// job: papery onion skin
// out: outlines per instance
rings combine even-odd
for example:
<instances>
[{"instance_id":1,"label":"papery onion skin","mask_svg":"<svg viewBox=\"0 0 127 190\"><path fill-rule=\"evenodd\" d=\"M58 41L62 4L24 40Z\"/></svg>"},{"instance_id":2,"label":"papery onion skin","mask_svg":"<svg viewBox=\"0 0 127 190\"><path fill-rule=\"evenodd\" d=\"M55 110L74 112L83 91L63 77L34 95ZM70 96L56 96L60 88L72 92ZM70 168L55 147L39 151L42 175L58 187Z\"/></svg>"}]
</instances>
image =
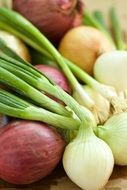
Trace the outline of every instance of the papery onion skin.
<instances>
[{"instance_id":1,"label":"papery onion skin","mask_svg":"<svg viewBox=\"0 0 127 190\"><path fill-rule=\"evenodd\" d=\"M17 53L20 57L29 62L31 61L31 60L28 48L26 46L21 40L12 34L8 32L1 30L0 31L0 38L4 40L7 46Z\"/></svg>"},{"instance_id":2,"label":"papery onion skin","mask_svg":"<svg viewBox=\"0 0 127 190\"><path fill-rule=\"evenodd\" d=\"M68 31L64 36L60 42L59 46L59 50L62 55L67 58L80 67L84 70L91 75L93 74L93 67L96 60L98 56L99 56L105 52L108 52L114 50L114 47L104 34L98 30L92 27L86 26L79 26Z\"/></svg>"},{"instance_id":3,"label":"papery onion skin","mask_svg":"<svg viewBox=\"0 0 127 190\"><path fill-rule=\"evenodd\" d=\"M66 172L70 179L81 188L84 190L98 190L103 188L106 184L112 172L114 164L114 159L111 150L107 144L99 138L95 137L91 138L91 137L81 141L79 140L77 141L75 140L67 145L63 156L63 165Z\"/></svg>"},{"instance_id":4,"label":"papery onion skin","mask_svg":"<svg viewBox=\"0 0 127 190\"><path fill-rule=\"evenodd\" d=\"M60 135L53 129L42 123L22 120L17 120L19 121L14 121L1 129L0 134L0 175L1 179L11 183L18 184L28 184L36 181L44 177L50 173L56 166L60 160L62 155L65 144Z\"/></svg>"},{"instance_id":5,"label":"papery onion skin","mask_svg":"<svg viewBox=\"0 0 127 190\"><path fill-rule=\"evenodd\" d=\"M113 52L109 52L105 53L99 57L98 58L95 63L94 68L94 76L96 79L97 80L102 83L108 85L115 87L115 88L118 92L127 89L127 52L125 51L111 51Z\"/></svg>"},{"instance_id":6,"label":"papery onion skin","mask_svg":"<svg viewBox=\"0 0 127 190\"><path fill-rule=\"evenodd\" d=\"M19 12L20 13L29 20L38 28L39 28L42 33L51 41L55 44L59 42L59 41L66 32L68 30L74 26L80 25L82 21L83 5L84 4L82 0L42 0L29 0L31 1L25 0L13 0L13 9Z\"/></svg>"}]
</instances>

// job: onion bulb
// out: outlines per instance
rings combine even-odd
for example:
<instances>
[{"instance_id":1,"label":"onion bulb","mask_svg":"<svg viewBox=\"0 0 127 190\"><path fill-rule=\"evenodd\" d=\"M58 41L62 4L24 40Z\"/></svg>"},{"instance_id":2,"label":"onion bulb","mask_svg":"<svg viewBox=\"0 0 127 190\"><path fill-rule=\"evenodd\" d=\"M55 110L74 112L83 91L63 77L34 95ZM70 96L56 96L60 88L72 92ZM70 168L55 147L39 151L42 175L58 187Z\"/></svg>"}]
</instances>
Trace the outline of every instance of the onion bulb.
<instances>
[{"instance_id":1,"label":"onion bulb","mask_svg":"<svg viewBox=\"0 0 127 190\"><path fill-rule=\"evenodd\" d=\"M33 0L27 1L29 0L13 0L13 9L17 11L29 20L38 28L39 28L42 33L50 40L54 43L58 43L59 41L62 37L68 30L74 26L80 25L82 21L83 5L83 1L81 0Z\"/></svg>"},{"instance_id":2,"label":"onion bulb","mask_svg":"<svg viewBox=\"0 0 127 190\"><path fill-rule=\"evenodd\" d=\"M8 182L16 184L28 184L36 181L44 177L50 173L55 167L61 159L65 143L57 132L52 128L42 123L22 120L17 120L19 121L14 121L10 123L3 128L1 128L0 135L0 178Z\"/></svg>"},{"instance_id":3,"label":"onion bulb","mask_svg":"<svg viewBox=\"0 0 127 190\"><path fill-rule=\"evenodd\" d=\"M46 65L38 64L34 66L40 71L44 73L48 78L54 82L59 86L65 91L69 93L71 92L71 90L68 82L64 74L58 69L48 65Z\"/></svg>"},{"instance_id":4,"label":"onion bulb","mask_svg":"<svg viewBox=\"0 0 127 190\"><path fill-rule=\"evenodd\" d=\"M94 73L93 72L93 66L98 56L105 52L107 52L115 49L114 48L114 47L104 34L98 30L92 27L84 26L79 26L68 31L64 36L61 41L59 46L59 50L62 55L67 58L80 67L90 74Z\"/></svg>"},{"instance_id":5,"label":"onion bulb","mask_svg":"<svg viewBox=\"0 0 127 190\"><path fill-rule=\"evenodd\" d=\"M127 113L121 113L113 116L109 119L107 121L104 125L96 128L96 134L107 143L110 147L113 153L115 161L116 164L121 165L127 165Z\"/></svg>"},{"instance_id":6,"label":"onion bulb","mask_svg":"<svg viewBox=\"0 0 127 190\"><path fill-rule=\"evenodd\" d=\"M115 87L118 92L127 89L127 52L125 51L113 51L111 52L105 53L98 58L95 63L94 68L94 76L96 79L97 80L102 83L108 85Z\"/></svg>"},{"instance_id":7,"label":"onion bulb","mask_svg":"<svg viewBox=\"0 0 127 190\"><path fill-rule=\"evenodd\" d=\"M96 137L93 132L90 128L83 129L83 130L80 128L79 132L76 138L70 143L66 146L65 151L63 157L63 165L66 172L70 179L81 188L85 190L98 190L103 188L108 181L109 178L112 172L114 164L114 160L111 149L109 147L104 141Z\"/></svg>"},{"instance_id":8,"label":"onion bulb","mask_svg":"<svg viewBox=\"0 0 127 190\"><path fill-rule=\"evenodd\" d=\"M97 107L98 113L99 115L99 111L101 115L99 116L104 118L101 119L105 118L104 119L104 121L105 119L106 121L109 116L110 108L110 103L98 92L89 86L88 85L84 85L83 87L86 93L91 97L94 102L96 107ZM82 106L86 106L80 97L79 97L77 92L75 91L73 94L73 96L79 104L84 105Z\"/></svg>"},{"instance_id":9,"label":"onion bulb","mask_svg":"<svg viewBox=\"0 0 127 190\"><path fill-rule=\"evenodd\" d=\"M0 30L0 38L5 41L5 42L8 46L10 48L17 53L20 57L29 62L30 62L30 55L28 49L22 41L12 34L2 30Z\"/></svg>"}]
</instances>

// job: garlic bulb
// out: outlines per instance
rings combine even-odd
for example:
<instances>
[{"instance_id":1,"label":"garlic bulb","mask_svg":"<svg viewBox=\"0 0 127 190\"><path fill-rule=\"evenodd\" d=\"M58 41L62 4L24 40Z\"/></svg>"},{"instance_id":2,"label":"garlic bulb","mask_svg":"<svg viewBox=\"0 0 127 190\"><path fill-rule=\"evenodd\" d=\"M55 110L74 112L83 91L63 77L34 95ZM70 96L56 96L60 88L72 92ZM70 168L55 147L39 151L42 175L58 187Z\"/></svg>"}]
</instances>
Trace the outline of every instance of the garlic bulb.
<instances>
[{"instance_id":1,"label":"garlic bulb","mask_svg":"<svg viewBox=\"0 0 127 190\"><path fill-rule=\"evenodd\" d=\"M108 145L102 140L96 137L90 128L88 128L84 131L80 129L79 133L75 140L68 144L68 145L65 150L63 157L63 165L66 172L69 178L76 184L81 188L85 190L98 190L104 187L108 180L112 172L114 164L114 160L112 152Z\"/></svg>"},{"instance_id":2,"label":"garlic bulb","mask_svg":"<svg viewBox=\"0 0 127 190\"><path fill-rule=\"evenodd\" d=\"M113 116L109 119L107 121L104 125L104 126L96 128L96 134L106 142L110 147L113 153L115 161L116 164L121 165L127 165L127 113L125 112L123 113L117 114Z\"/></svg>"}]
</instances>

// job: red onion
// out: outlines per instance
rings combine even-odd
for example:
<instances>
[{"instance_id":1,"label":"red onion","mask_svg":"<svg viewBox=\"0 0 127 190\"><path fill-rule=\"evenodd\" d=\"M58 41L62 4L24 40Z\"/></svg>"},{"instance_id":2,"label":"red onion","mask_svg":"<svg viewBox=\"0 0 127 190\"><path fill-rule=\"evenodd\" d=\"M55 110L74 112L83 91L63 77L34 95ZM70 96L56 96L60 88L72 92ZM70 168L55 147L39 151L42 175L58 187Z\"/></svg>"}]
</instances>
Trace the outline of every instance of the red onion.
<instances>
[{"instance_id":1,"label":"red onion","mask_svg":"<svg viewBox=\"0 0 127 190\"><path fill-rule=\"evenodd\" d=\"M18 184L28 184L36 181L46 176L53 170L60 160L62 155L65 144L58 133L53 129L49 127L42 123L30 121L18 120L20 121L14 121L10 123L5 127L1 129L0 138L0 175L1 179L11 183Z\"/></svg>"},{"instance_id":2,"label":"red onion","mask_svg":"<svg viewBox=\"0 0 127 190\"><path fill-rule=\"evenodd\" d=\"M70 93L71 89L70 91L70 87L69 84L64 74L58 69L51 66L39 64L35 66L38 70L43 72L43 73L58 85L65 91L69 93Z\"/></svg>"},{"instance_id":3,"label":"red onion","mask_svg":"<svg viewBox=\"0 0 127 190\"><path fill-rule=\"evenodd\" d=\"M19 12L20 13L29 20L37 27L39 28L41 32L45 34L53 43L58 43L58 42L67 31L74 26L77 26L81 24L83 9L83 4L82 0L33 0L13 0L13 9Z\"/></svg>"}]
</instances>

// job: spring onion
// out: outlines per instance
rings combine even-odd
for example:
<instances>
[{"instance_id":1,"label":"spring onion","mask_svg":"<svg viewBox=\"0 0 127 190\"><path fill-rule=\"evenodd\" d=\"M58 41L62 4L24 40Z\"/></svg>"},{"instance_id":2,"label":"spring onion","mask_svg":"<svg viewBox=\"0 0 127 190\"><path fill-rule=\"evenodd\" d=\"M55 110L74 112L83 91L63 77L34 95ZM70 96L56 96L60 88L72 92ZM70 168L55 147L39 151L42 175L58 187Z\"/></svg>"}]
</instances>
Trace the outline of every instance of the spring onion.
<instances>
[{"instance_id":1,"label":"spring onion","mask_svg":"<svg viewBox=\"0 0 127 190\"><path fill-rule=\"evenodd\" d=\"M102 126L98 126L100 127L96 128L96 132L97 136L104 140L110 147L113 153L115 161L116 164L121 165L127 165L127 123L126 125L127 119L127 113L120 113L120 114L112 116L111 118L107 120L107 122Z\"/></svg>"},{"instance_id":2,"label":"spring onion","mask_svg":"<svg viewBox=\"0 0 127 190\"><path fill-rule=\"evenodd\" d=\"M78 127L80 123L79 119L74 119L71 117L62 116L58 114L56 114L42 108L35 106L27 101L26 101L21 98L20 98L13 94L2 89L0 89L0 113L11 116L12 117L20 118L24 119L31 120L41 121L54 126L57 127L65 129L78 129Z\"/></svg>"},{"instance_id":3,"label":"spring onion","mask_svg":"<svg viewBox=\"0 0 127 190\"><path fill-rule=\"evenodd\" d=\"M124 106L123 105L124 100L120 98L120 101L117 95L117 94L114 89L107 86L101 84L96 81L91 77L84 72L79 68L65 59L63 59L59 53L57 51L45 38L36 28L20 15L12 11L7 10L3 8L0 8L0 28L6 29L7 30L17 35L34 48L42 53L43 53L52 59L55 59L57 62L61 67L66 76L68 77L69 81L73 87L73 89L77 90L84 101L88 103L90 105L86 105L90 108L91 106L91 110L95 110L95 104L93 107L93 102L88 100L90 100L90 98L87 99L88 95L86 95L81 88L81 87L65 63L66 62L74 73L82 80L92 87L93 88L97 90L106 98L110 101L114 111L115 112L125 111L126 109L126 102ZM84 95L84 100L83 98Z\"/></svg>"},{"instance_id":4,"label":"spring onion","mask_svg":"<svg viewBox=\"0 0 127 190\"><path fill-rule=\"evenodd\" d=\"M45 38L35 27L24 18L20 15L12 11L7 10L3 8L0 8L0 28L4 29L11 32L19 37L28 44L38 51L42 53L48 57L53 60L56 60L61 68L62 68L64 73L68 79L74 91L77 91L80 97L86 106L90 110L96 115L100 115L102 115L100 113L98 114L98 110L97 110L96 106L92 100L87 94L82 87L78 82L74 76L70 71L66 64L65 65L66 60L62 58L60 54L54 48ZM101 116L97 116L100 118L96 120L101 120ZM48 50L49 48L49 52Z\"/></svg>"},{"instance_id":5,"label":"spring onion","mask_svg":"<svg viewBox=\"0 0 127 190\"><path fill-rule=\"evenodd\" d=\"M99 123L103 123L101 122L107 120L110 114L110 106L109 101L108 101L99 93L95 90L90 87L91 86L85 85L83 87L85 91L93 100L98 109L99 114L100 112L101 117L101 121L97 122ZM76 91L73 94L73 96L76 100L80 104L84 106L85 106L82 101L78 95ZM97 114L96 119L97 121L98 116Z\"/></svg>"},{"instance_id":6,"label":"spring onion","mask_svg":"<svg viewBox=\"0 0 127 190\"><path fill-rule=\"evenodd\" d=\"M38 71L32 66L24 61L15 59L8 53L4 51L0 55L0 67L1 71L4 71L1 78L1 82L8 83L10 77L11 83L15 89L19 94L19 89L23 93L25 89L22 85L28 85L32 92L36 90L39 92L41 91L46 92L50 94L63 101L78 117L80 121L79 131L77 136L75 140L73 140L77 142L77 147L75 151L66 151L71 146L70 142L65 151L64 156L63 162L65 170L70 178L78 185L83 188L87 187L88 190L97 190L103 187L107 182L112 172L114 164L113 156L111 151L109 147L106 143L99 139L94 135L93 130L96 126L95 120L93 114L86 108L80 105L69 95L59 87ZM65 61L65 60L50 43L47 39L34 28L31 24L21 17L15 13L14 14L10 11L6 11L5 9L0 9L0 27L8 29L12 32L18 33L22 37L35 48L46 54L48 54L56 60L59 65L68 78L71 84L74 88L78 86L80 92L80 86ZM29 103L24 102L20 103L19 99L13 98L8 104L8 99L14 95L5 93L4 98L1 94L0 98L2 101L0 105L0 112L8 111L7 115L12 114L19 117L26 117L30 119L34 115L33 120L37 116L40 109L42 110L43 108L38 109L37 107L31 106L29 108ZM68 168L68 160L66 164L66 158L72 158L72 156L75 161L76 167L72 161L73 167ZM79 172L79 168L82 175L77 183L77 180L79 176L75 177L74 175ZM91 178L94 180L96 176L96 182L95 186L91 184ZM85 164L79 167L80 160L82 164L82 159L85 159ZM62 121L58 121L59 123L55 124L54 121L50 125L60 125ZM67 116L64 116L64 118L73 119L71 115ZM57 120L61 120L63 118L62 113ZM41 115L38 116L38 119L41 119L43 114L41 110ZM82 180L82 176L86 176L85 181L86 187L84 184L84 177ZM17 79L20 86L16 86L16 79ZM98 170L98 159L101 164ZM77 156L77 150L82 151ZM85 175L88 170L90 175ZM86 149L89 151L84 155ZM96 145L96 149L92 148ZM21 24L21 27L17 27ZM26 111L28 107L28 113ZM49 115L47 119L49 121ZM26 114L24 115L24 110ZM67 127L69 125L66 123ZM95 167L97 168L95 171ZM5 98L7 101L6 103ZM56 116L57 114L53 115ZM77 124L76 127L77 130Z\"/></svg>"},{"instance_id":7,"label":"spring onion","mask_svg":"<svg viewBox=\"0 0 127 190\"><path fill-rule=\"evenodd\" d=\"M69 62L67 62L73 72L77 77L88 85L92 88L99 92L100 94L110 102L111 108L111 113L115 113L126 112L127 108L127 102L125 97L123 95L122 97L118 95L114 87L106 85L103 84L99 82L92 77L90 76L81 69L73 64Z\"/></svg>"},{"instance_id":8,"label":"spring onion","mask_svg":"<svg viewBox=\"0 0 127 190\"><path fill-rule=\"evenodd\" d=\"M85 120L85 123L80 126L79 132L76 138L70 143L66 146L65 151L63 157L63 165L65 170L67 174L74 183L75 183L81 188L85 190L98 190L103 188L107 182L112 172L114 164L114 159L111 150L107 144L103 141L95 136L93 132L90 127L92 127L93 126L88 127L87 128L88 124Z\"/></svg>"},{"instance_id":9,"label":"spring onion","mask_svg":"<svg viewBox=\"0 0 127 190\"><path fill-rule=\"evenodd\" d=\"M101 24L95 17L94 19L94 16L89 14L89 13L85 11L83 19L83 24L94 27L98 29L103 33L105 34L105 35L111 43L115 46L115 44L110 33L107 29L108 28L104 27L104 23L102 26L102 22ZM99 14L99 18L100 20L100 16ZM102 16L101 17L102 19Z\"/></svg>"},{"instance_id":10,"label":"spring onion","mask_svg":"<svg viewBox=\"0 0 127 190\"><path fill-rule=\"evenodd\" d=\"M95 10L93 13L93 15L97 22L99 22L99 24L108 32L106 33L110 33L108 34L111 35L106 23L104 17L103 13L99 10Z\"/></svg>"},{"instance_id":11,"label":"spring onion","mask_svg":"<svg viewBox=\"0 0 127 190\"><path fill-rule=\"evenodd\" d=\"M68 114L65 108L56 102L49 98L45 95L29 85L25 82L11 73L1 66L2 64L2 60L0 63L0 74L1 72L0 78L0 82L1 80L3 84L7 84L11 87L16 89L19 93L20 92L35 101L35 102L43 107L47 107L46 108L57 113L66 114L64 115ZM7 62L3 62L4 66L6 63Z\"/></svg>"},{"instance_id":12,"label":"spring onion","mask_svg":"<svg viewBox=\"0 0 127 190\"><path fill-rule=\"evenodd\" d=\"M113 32L116 44L118 50L126 50L127 46L124 40L123 33L120 23L119 18L118 20L118 15L116 10L113 6L110 10L109 16L110 16L111 25Z\"/></svg>"}]
</instances>

